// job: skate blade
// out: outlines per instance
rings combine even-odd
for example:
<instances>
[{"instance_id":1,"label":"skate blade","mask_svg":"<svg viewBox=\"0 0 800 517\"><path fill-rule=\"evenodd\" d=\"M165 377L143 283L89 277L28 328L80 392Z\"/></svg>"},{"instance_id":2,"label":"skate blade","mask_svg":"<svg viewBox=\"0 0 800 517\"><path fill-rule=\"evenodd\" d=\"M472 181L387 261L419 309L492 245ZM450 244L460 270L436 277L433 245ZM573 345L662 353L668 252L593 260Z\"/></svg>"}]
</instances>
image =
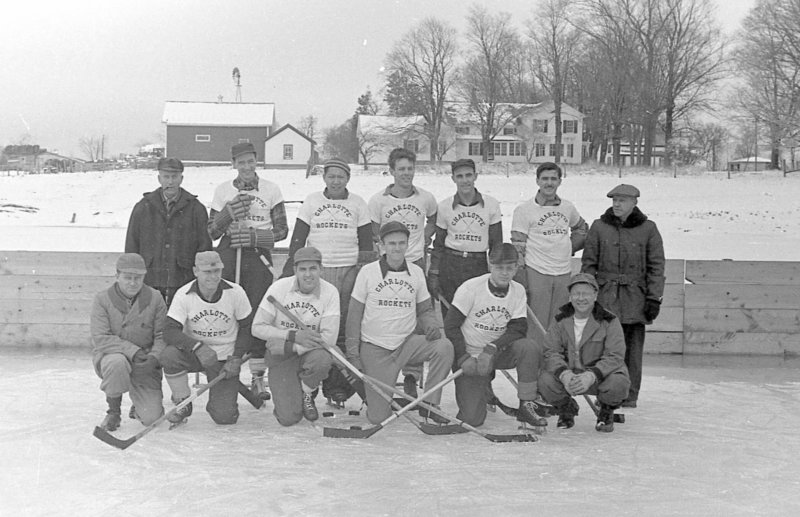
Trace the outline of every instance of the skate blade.
<instances>
[{"instance_id":1,"label":"skate blade","mask_svg":"<svg viewBox=\"0 0 800 517\"><path fill-rule=\"evenodd\" d=\"M547 433L547 426L534 426L523 423L518 426L518 430L522 431L528 434L543 435Z\"/></svg>"}]
</instances>

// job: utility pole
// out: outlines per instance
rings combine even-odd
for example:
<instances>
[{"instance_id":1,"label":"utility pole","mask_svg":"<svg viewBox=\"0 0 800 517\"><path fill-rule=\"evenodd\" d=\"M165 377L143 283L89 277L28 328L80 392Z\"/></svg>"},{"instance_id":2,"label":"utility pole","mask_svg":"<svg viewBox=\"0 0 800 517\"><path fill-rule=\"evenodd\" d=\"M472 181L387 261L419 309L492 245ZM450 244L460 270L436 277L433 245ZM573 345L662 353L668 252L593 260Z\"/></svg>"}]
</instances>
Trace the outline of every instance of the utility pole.
<instances>
[{"instance_id":1,"label":"utility pole","mask_svg":"<svg viewBox=\"0 0 800 517\"><path fill-rule=\"evenodd\" d=\"M754 171L758 171L758 165L757 167L758 161L758 123L759 119L757 115L755 117L754 150Z\"/></svg>"}]
</instances>

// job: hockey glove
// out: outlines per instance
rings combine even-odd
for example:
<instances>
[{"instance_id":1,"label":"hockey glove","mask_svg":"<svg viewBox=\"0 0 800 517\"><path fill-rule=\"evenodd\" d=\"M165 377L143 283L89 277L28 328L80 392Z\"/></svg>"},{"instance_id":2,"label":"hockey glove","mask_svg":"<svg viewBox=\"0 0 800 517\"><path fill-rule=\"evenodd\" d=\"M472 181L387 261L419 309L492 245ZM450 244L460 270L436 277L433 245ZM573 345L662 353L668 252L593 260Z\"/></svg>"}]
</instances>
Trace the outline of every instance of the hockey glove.
<instances>
[{"instance_id":1,"label":"hockey glove","mask_svg":"<svg viewBox=\"0 0 800 517\"><path fill-rule=\"evenodd\" d=\"M241 220L246 218L249 213L249 208L253 197L245 193L240 193L226 204L226 209L234 220Z\"/></svg>"},{"instance_id":2,"label":"hockey glove","mask_svg":"<svg viewBox=\"0 0 800 517\"><path fill-rule=\"evenodd\" d=\"M241 370L242 358L234 356L229 356L226 361L222 369L222 373L225 373L225 378L228 379L234 378L238 378Z\"/></svg>"},{"instance_id":3,"label":"hockey glove","mask_svg":"<svg viewBox=\"0 0 800 517\"><path fill-rule=\"evenodd\" d=\"M661 302L657 300L649 299L645 300L644 313L645 318L648 323L652 322L659 316Z\"/></svg>"},{"instance_id":4,"label":"hockey glove","mask_svg":"<svg viewBox=\"0 0 800 517\"><path fill-rule=\"evenodd\" d=\"M478 360L474 357L470 356L462 362L460 366L466 376L478 376Z\"/></svg>"},{"instance_id":5,"label":"hockey glove","mask_svg":"<svg viewBox=\"0 0 800 517\"><path fill-rule=\"evenodd\" d=\"M218 360L216 352L204 343L198 342L193 349L193 352L196 356L205 370L216 368Z\"/></svg>"},{"instance_id":6,"label":"hockey glove","mask_svg":"<svg viewBox=\"0 0 800 517\"><path fill-rule=\"evenodd\" d=\"M481 376L488 376L493 370L494 356L497 350L496 346L489 344L484 347L482 352L476 357L477 367L477 374Z\"/></svg>"},{"instance_id":7,"label":"hockey glove","mask_svg":"<svg viewBox=\"0 0 800 517\"><path fill-rule=\"evenodd\" d=\"M231 238L231 248L263 248L270 249L274 247L274 236L272 230L266 229L244 228L231 228L230 232Z\"/></svg>"}]
</instances>

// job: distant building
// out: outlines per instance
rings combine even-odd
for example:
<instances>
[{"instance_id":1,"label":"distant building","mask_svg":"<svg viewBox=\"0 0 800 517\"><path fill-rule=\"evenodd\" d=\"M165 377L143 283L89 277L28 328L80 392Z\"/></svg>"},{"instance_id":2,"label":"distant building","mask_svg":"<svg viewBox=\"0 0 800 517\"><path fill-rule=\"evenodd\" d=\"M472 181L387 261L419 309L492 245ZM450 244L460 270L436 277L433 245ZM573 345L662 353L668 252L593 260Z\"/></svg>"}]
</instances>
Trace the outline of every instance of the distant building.
<instances>
[{"instance_id":1,"label":"distant building","mask_svg":"<svg viewBox=\"0 0 800 517\"><path fill-rule=\"evenodd\" d=\"M734 160L728 161L728 171L733 172L745 172L762 171L771 169L771 160L767 158L757 157L747 157Z\"/></svg>"},{"instance_id":2,"label":"distant building","mask_svg":"<svg viewBox=\"0 0 800 517\"><path fill-rule=\"evenodd\" d=\"M555 160L555 118L553 101L534 104L498 104L495 120L500 122L498 130L491 140L487 155L490 161L505 163L541 163ZM419 162L429 162L431 142L424 133L425 120L420 116L394 117L359 115L357 133L360 145L368 149L370 156L369 163L387 164L389 152L396 147L404 147L417 153ZM470 113L466 104L453 102L447 104L448 120L443 126L439 140L436 144L443 161L469 157L477 160L482 157L484 149L480 124ZM562 120L561 163L580 164L582 159L583 114L567 104L562 104ZM360 154L359 163L363 161Z\"/></svg>"},{"instance_id":3,"label":"distant building","mask_svg":"<svg viewBox=\"0 0 800 517\"><path fill-rule=\"evenodd\" d=\"M269 136L264 145L264 162L266 168L291 168L301 169L306 168L312 155L316 142L290 124L286 124Z\"/></svg>"},{"instance_id":4,"label":"distant building","mask_svg":"<svg viewBox=\"0 0 800 517\"><path fill-rule=\"evenodd\" d=\"M0 159L0 167L4 170L12 170L37 173L78 172L86 170L86 161L61 155L41 148L37 145L12 145L5 148Z\"/></svg>"},{"instance_id":5,"label":"distant building","mask_svg":"<svg viewBox=\"0 0 800 517\"><path fill-rule=\"evenodd\" d=\"M188 163L231 163L230 149L233 144L246 142L252 142L257 150L257 162L264 163L264 143L272 133L275 123L275 111L273 103L240 103L168 101L165 105L162 121L166 126L166 155L177 158Z\"/></svg>"}]
</instances>

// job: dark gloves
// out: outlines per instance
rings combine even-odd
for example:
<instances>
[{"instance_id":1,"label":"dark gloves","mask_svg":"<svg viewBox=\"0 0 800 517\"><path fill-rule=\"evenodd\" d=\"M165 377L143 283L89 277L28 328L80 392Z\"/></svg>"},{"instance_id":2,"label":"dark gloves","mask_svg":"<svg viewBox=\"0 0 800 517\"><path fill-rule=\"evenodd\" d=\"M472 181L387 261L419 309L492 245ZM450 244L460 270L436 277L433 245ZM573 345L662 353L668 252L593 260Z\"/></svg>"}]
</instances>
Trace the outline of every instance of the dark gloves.
<instances>
[{"instance_id":1,"label":"dark gloves","mask_svg":"<svg viewBox=\"0 0 800 517\"><path fill-rule=\"evenodd\" d=\"M138 350L135 354L132 361L134 368L142 370L146 370L158 368L160 364L157 358L153 355L149 354L143 350Z\"/></svg>"},{"instance_id":2,"label":"dark gloves","mask_svg":"<svg viewBox=\"0 0 800 517\"><path fill-rule=\"evenodd\" d=\"M207 345L202 343L199 343L194 347L193 352L206 370L216 367L218 360L216 352Z\"/></svg>"},{"instance_id":3,"label":"dark gloves","mask_svg":"<svg viewBox=\"0 0 800 517\"><path fill-rule=\"evenodd\" d=\"M487 344L481 353L476 357L477 367L477 374L481 376L489 376L493 369L494 356L497 350L496 346L491 344Z\"/></svg>"},{"instance_id":4,"label":"dark gloves","mask_svg":"<svg viewBox=\"0 0 800 517\"><path fill-rule=\"evenodd\" d=\"M645 318L648 323L653 322L657 317L659 315L661 302L657 300L649 299L645 300L644 314Z\"/></svg>"},{"instance_id":5,"label":"dark gloves","mask_svg":"<svg viewBox=\"0 0 800 517\"><path fill-rule=\"evenodd\" d=\"M249 207L252 201L252 196L245 193L240 193L225 205L225 209L234 220L241 220L246 218L249 212Z\"/></svg>"},{"instance_id":6,"label":"dark gloves","mask_svg":"<svg viewBox=\"0 0 800 517\"><path fill-rule=\"evenodd\" d=\"M241 370L241 366L243 361L241 357L229 356L226 361L222 369L222 373L225 373L225 379L238 378Z\"/></svg>"}]
</instances>

